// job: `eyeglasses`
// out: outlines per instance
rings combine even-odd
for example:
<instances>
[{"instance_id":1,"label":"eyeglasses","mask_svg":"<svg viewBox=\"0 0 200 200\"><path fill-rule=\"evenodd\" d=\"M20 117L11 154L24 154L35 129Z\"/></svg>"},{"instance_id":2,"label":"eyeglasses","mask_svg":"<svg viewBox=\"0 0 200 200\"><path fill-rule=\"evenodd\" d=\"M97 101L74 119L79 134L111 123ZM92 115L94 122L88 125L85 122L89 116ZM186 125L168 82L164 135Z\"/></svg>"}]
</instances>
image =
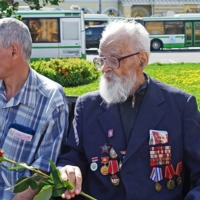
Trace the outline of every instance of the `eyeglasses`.
<instances>
[{"instance_id":1,"label":"eyeglasses","mask_svg":"<svg viewBox=\"0 0 200 200\"><path fill-rule=\"evenodd\" d=\"M101 70L105 62L106 62L109 67L113 69L116 69L120 67L120 61L126 58L139 54L141 52L137 52L137 53L132 54L122 57L118 58L120 57L111 56L103 57L97 57L93 59L93 62L95 66L98 70Z\"/></svg>"}]
</instances>

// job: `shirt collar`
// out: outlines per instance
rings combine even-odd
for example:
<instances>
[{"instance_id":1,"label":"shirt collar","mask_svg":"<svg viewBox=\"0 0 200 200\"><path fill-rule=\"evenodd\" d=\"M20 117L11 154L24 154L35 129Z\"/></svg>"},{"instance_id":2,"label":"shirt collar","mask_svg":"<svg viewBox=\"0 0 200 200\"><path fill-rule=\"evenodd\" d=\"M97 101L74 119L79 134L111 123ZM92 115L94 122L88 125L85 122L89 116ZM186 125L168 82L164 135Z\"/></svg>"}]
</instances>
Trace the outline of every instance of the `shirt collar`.
<instances>
[{"instance_id":1,"label":"shirt collar","mask_svg":"<svg viewBox=\"0 0 200 200\"><path fill-rule=\"evenodd\" d=\"M4 107L4 108L9 107L16 106L20 104L23 104L30 107L34 108L36 103L36 91L35 93L37 86L36 81L36 73L30 68L28 77L22 88L19 93L18 93L13 97L11 98L9 102L8 101ZM3 96L4 99L6 99L5 94L5 88L2 80L0 80L0 95Z\"/></svg>"}]
</instances>

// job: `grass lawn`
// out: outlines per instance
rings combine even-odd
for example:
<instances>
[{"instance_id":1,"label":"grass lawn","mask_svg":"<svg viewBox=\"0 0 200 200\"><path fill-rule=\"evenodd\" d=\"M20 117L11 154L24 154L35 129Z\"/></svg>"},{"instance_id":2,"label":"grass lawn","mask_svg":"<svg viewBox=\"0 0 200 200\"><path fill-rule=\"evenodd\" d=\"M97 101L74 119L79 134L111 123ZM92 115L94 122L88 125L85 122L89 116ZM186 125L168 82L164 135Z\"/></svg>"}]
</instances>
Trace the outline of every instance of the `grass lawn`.
<instances>
[{"instance_id":1,"label":"grass lawn","mask_svg":"<svg viewBox=\"0 0 200 200\"><path fill-rule=\"evenodd\" d=\"M184 63L168 64L155 63L148 65L145 71L148 75L156 79L179 88L191 94L192 94L196 97L199 109L200 111L200 63ZM98 80L94 82L89 84L76 87L70 87L64 88L66 95L78 96L90 91L93 91L98 89Z\"/></svg>"}]
</instances>

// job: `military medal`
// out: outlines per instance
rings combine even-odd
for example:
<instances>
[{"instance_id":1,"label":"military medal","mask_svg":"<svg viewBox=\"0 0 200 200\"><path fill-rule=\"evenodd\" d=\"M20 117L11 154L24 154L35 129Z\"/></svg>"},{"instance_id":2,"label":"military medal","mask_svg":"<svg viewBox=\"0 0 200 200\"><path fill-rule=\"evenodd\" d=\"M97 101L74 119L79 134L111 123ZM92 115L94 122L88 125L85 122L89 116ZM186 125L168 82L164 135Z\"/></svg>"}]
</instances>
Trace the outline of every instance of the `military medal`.
<instances>
[{"instance_id":1,"label":"military medal","mask_svg":"<svg viewBox=\"0 0 200 200\"><path fill-rule=\"evenodd\" d=\"M174 188L175 187L175 183L174 180L170 179L169 179L166 184L167 188L170 190Z\"/></svg>"},{"instance_id":2,"label":"military medal","mask_svg":"<svg viewBox=\"0 0 200 200\"><path fill-rule=\"evenodd\" d=\"M150 147L150 166L153 167L160 165L166 165L171 164L171 146L158 146L154 147Z\"/></svg>"},{"instance_id":3,"label":"military medal","mask_svg":"<svg viewBox=\"0 0 200 200\"><path fill-rule=\"evenodd\" d=\"M98 167L98 166L96 162L98 161L98 157L93 157L92 160L92 164L91 162L90 168L92 171L96 171Z\"/></svg>"},{"instance_id":4,"label":"military medal","mask_svg":"<svg viewBox=\"0 0 200 200\"><path fill-rule=\"evenodd\" d=\"M119 170L118 161L116 160L110 160L109 163L108 168L108 172L113 175L110 177L111 181L111 183L115 186L119 185L120 180L117 176L116 174Z\"/></svg>"},{"instance_id":5,"label":"military medal","mask_svg":"<svg viewBox=\"0 0 200 200\"><path fill-rule=\"evenodd\" d=\"M157 183L163 179L162 170L162 169L157 167L153 167L150 177L156 184L155 185L155 189L158 193L159 192L162 190L162 187L160 183Z\"/></svg>"},{"instance_id":6,"label":"military medal","mask_svg":"<svg viewBox=\"0 0 200 200\"><path fill-rule=\"evenodd\" d=\"M119 185L120 180L117 176L116 174L114 175L113 175L110 177L111 183L115 186Z\"/></svg>"},{"instance_id":7,"label":"military medal","mask_svg":"<svg viewBox=\"0 0 200 200\"><path fill-rule=\"evenodd\" d=\"M110 129L108 132L108 136L109 138L113 137L113 129Z\"/></svg>"},{"instance_id":8,"label":"military medal","mask_svg":"<svg viewBox=\"0 0 200 200\"><path fill-rule=\"evenodd\" d=\"M110 149L110 145L109 147L106 143L102 146L99 147L103 150L102 151L101 153L108 153L109 154L108 150Z\"/></svg>"},{"instance_id":9,"label":"military medal","mask_svg":"<svg viewBox=\"0 0 200 200\"><path fill-rule=\"evenodd\" d=\"M121 151L120 152L123 156L123 160L125 157L126 151ZM119 165L119 169L121 169L122 165L122 161L120 159Z\"/></svg>"},{"instance_id":10,"label":"military medal","mask_svg":"<svg viewBox=\"0 0 200 200\"><path fill-rule=\"evenodd\" d=\"M136 107L135 106L135 101L136 97L137 96L133 95L132 100L132 108Z\"/></svg>"},{"instance_id":11,"label":"military medal","mask_svg":"<svg viewBox=\"0 0 200 200\"><path fill-rule=\"evenodd\" d=\"M106 164L108 163L109 157L101 157L101 163L105 164L100 168L101 175L102 174L103 175L107 175L108 173L108 166Z\"/></svg>"},{"instance_id":12,"label":"military medal","mask_svg":"<svg viewBox=\"0 0 200 200\"><path fill-rule=\"evenodd\" d=\"M176 180L176 184L179 185L182 183L182 179L180 175L182 171L183 166L182 163L183 162L179 162L177 165L176 169L176 173L175 173L178 177Z\"/></svg>"},{"instance_id":13,"label":"military medal","mask_svg":"<svg viewBox=\"0 0 200 200\"><path fill-rule=\"evenodd\" d=\"M172 164L165 166L165 178L166 178L170 179L168 180L166 185L169 190L170 188L170 190L174 188L175 187L175 183L173 179L172 181L172 177L174 176L175 172Z\"/></svg>"},{"instance_id":14,"label":"military medal","mask_svg":"<svg viewBox=\"0 0 200 200\"><path fill-rule=\"evenodd\" d=\"M116 159L118 155L117 154L113 148L113 146L110 150L110 157L114 159L115 157Z\"/></svg>"}]
</instances>

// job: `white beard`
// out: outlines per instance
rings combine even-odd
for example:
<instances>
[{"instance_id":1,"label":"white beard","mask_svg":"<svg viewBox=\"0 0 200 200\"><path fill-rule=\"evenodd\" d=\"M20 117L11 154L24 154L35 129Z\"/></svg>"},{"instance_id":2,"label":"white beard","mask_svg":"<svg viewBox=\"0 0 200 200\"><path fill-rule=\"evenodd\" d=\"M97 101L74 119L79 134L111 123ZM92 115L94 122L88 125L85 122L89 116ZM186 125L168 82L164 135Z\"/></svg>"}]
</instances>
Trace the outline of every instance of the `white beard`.
<instances>
[{"instance_id":1,"label":"white beard","mask_svg":"<svg viewBox=\"0 0 200 200\"><path fill-rule=\"evenodd\" d=\"M136 72L132 71L131 72L121 78L120 78L115 74L111 72L102 75L100 81L100 94L103 99L108 103L119 103L123 102L127 99L137 80ZM108 82L106 78L107 77L109 77L113 80L110 82Z\"/></svg>"}]
</instances>

